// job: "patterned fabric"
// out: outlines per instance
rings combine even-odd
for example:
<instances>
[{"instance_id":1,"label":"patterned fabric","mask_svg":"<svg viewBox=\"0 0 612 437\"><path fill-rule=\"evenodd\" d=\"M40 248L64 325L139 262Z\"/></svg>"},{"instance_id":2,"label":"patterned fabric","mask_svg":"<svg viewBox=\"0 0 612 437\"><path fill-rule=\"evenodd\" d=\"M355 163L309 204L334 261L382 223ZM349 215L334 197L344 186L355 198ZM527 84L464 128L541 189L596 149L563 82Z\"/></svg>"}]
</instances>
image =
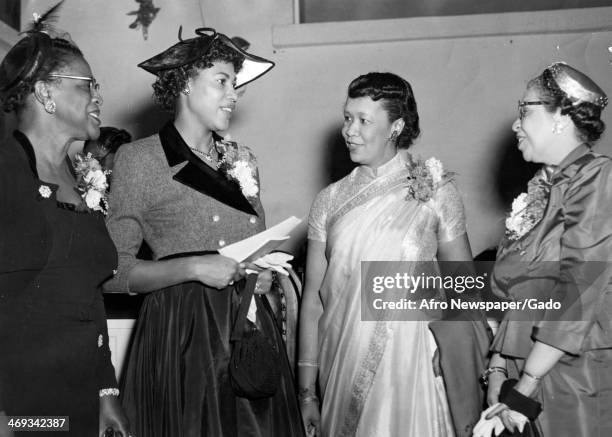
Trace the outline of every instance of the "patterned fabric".
<instances>
[{"instance_id":1,"label":"patterned fabric","mask_svg":"<svg viewBox=\"0 0 612 437\"><path fill-rule=\"evenodd\" d=\"M322 398L322 427L324 436L389 436L406 435L453 436L453 430L442 379L434 375L431 363L435 344L426 322L362 322L360 308L360 262L370 260L388 260L431 261L435 259L439 241L450 241L466 233L461 197L452 183L443 184L429 201L421 203L413 199L406 199L406 156L400 153L375 171L359 166L348 176L323 190L314 201L309 218L309 239L325 242L328 266L320 291L324 312L319 323L319 381Z\"/></svg>"}]
</instances>

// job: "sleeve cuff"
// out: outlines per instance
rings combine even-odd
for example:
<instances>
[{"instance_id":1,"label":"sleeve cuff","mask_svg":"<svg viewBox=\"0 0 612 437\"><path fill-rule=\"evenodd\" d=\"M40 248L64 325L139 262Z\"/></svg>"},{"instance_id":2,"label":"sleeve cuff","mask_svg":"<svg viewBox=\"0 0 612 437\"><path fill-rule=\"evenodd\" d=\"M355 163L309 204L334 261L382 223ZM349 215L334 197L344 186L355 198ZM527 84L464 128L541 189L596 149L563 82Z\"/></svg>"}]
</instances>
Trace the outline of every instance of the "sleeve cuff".
<instances>
[{"instance_id":1,"label":"sleeve cuff","mask_svg":"<svg viewBox=\"0 0 612 437\"><path fill-rule=\"evenodd\" d=\"M584 339L584 335L582 333L558 329L559 328L536 326L533 332L533 338L536 340L561 350L567 353L575 355L580 355L582 352L582 347ZM556 322L560 324L564 322Z\"/></svg>"}]
</instances>

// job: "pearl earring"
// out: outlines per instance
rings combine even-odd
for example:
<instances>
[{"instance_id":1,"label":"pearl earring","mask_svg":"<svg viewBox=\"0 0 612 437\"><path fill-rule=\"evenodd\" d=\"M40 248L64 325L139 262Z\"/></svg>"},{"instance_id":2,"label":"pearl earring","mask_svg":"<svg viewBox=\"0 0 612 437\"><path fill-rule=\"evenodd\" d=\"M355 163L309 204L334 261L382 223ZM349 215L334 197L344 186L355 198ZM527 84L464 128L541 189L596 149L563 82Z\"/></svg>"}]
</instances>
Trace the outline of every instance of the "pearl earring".
<instances>
[{"instance_id":1,"label":"pearl earring","mask_svg":"<svg viewBox=\"0 0 612 437\"><path fill-rule=\"evenodd\" d=\"M187 87L186 88L182 90L182 93L185 95L189 95L190 93L190 89L191 88Z\"/></svg>"}]
</instances>

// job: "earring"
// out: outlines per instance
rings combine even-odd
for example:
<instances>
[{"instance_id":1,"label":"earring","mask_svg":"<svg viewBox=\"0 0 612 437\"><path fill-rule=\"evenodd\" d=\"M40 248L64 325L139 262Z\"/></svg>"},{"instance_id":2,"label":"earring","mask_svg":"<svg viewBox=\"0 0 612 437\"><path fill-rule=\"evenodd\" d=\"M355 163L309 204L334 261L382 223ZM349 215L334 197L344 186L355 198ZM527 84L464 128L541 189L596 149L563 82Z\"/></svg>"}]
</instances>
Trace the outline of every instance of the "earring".
<instances>
[{"instance_id":1,"label":"earring","mask_svg":"<svg viewBox=\"0 0 612 437\"><path fill-rule=\"evenodd\" d=\"M54 114L56 111L56 106L55 102L51 100L47 100L44 105L44 110L50 114Z\"/></svg>"},{"instance_id":2,"label":"earring","mask_svg":"<svg viewBox=\"0 0 612 437\"><path fill-rule=\"evenodd\" d=\"M190 93L190 89L191 88L187 87L183 89L182 92L185 95L189 95Z\"/></svg>"}]
</instances>

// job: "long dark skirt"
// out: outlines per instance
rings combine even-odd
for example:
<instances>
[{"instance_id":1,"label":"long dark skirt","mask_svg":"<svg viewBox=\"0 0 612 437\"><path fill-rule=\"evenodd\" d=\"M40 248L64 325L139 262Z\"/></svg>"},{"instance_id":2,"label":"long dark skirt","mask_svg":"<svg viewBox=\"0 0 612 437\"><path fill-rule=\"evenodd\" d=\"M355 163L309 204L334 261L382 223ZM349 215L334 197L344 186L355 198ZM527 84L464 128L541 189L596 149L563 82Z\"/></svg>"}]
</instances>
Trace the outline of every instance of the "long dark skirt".
<instances>
[{"instance_id":1,"label":"long dark skirt","mask_svg":"<svg viewBox=\"0 0 612 437\"><path fill-rule=\"evenodd\" d=\"M272 398L253 401L235 396L231 387L227 371L230 354L229 338L239 303L239 297L233 287L220 290L206 287L199 283L189 282L151 293L144 301L136 327L128 363L122 384L122 400L130 421L134 435L152 437L199 437L203 436L244 437L304 436L291 370L285 354L281 354L282 383ZM273 318L264 299L258 296L258 317ZM274 328L274 340L284 352L281 334Z\"/></svg>"}]
</instances>

